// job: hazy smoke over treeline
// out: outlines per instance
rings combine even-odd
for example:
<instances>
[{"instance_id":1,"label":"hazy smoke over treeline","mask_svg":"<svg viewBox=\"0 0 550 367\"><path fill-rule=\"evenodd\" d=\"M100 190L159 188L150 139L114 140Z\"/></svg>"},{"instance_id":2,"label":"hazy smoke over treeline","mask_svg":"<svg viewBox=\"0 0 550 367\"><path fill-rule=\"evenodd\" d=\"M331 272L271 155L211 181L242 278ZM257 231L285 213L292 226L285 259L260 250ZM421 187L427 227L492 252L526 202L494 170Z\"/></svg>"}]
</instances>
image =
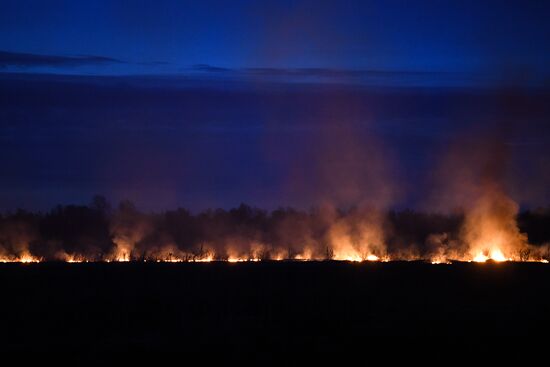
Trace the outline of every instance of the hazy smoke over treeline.
<instances>
[{"instance_id":1,"label":"hazy smoke over treeline","mask_svg":"<svg viewBox=\"0 0 550 367\"><path fill-rule=\"evenodd\" d=\"M548 201L548 91L511 92L453 89L379 89L348 85L306 85L238 84L239 88L215 88L167 80L154 89L133 78L133 87L121 87L118 79L101 79L107 84L76 78L73 83L12 77L2 82L0 102L7 121L14 121L14 128L3 134L0 149L7 160L0 198L5 208L30 207L40 198L63 203L72 191L97 190L115 198L130 197L148 209L185 205L198 208L234 205L241 200L270 208L286 204L301 208L266 211L245 206L230 210L220 209L195 213L182 209L151 213L141 211L128 201L112 207L104 199L96 198L90 206L61 206L44 213L18 212L3 215L0 222L0 259L13 260L35 257L48 260L231 259L429 259L439 262L455 259L540 259L546 256L544 244L549 241L548 211L519 213L520 205L546 205ZM425 212L391 211L403 207L421 208ZM29 119L20 111L45 111ZM52 121L62 121L47 132L41 129Z\"/></svg>"},{"instance_id":2,"label":"hazy smoke over treeline","mask_svg":"<svg viewBox=\"0 0 550 367\"><path fill-rule=\"evenodd\" d=\"M21 259L30 256L43 260L108 260L253 260L312 259L363 260L371 259L404 260L436 260L444 255L446 259L463 259L468 246L463 235L465 217L462 213L448 214L423 213L408 210L383 212L383 216L357 208L342 210L327 206L304 211L284 207L270 212L245 205L230 210L216 209L193 214L183 208L156 213L143 213L127 200L113 208L103 197L97 196L89 206L59 206L46 213L36 213L20 211L3 215L0 219L0 256L5 261ZM541 260L549 255L545 244L550 242L550 208L520 213L518 217L519 229L530 240L529 254L509 254L515 259L529 255Z\"/></svg>"}]
</instances>

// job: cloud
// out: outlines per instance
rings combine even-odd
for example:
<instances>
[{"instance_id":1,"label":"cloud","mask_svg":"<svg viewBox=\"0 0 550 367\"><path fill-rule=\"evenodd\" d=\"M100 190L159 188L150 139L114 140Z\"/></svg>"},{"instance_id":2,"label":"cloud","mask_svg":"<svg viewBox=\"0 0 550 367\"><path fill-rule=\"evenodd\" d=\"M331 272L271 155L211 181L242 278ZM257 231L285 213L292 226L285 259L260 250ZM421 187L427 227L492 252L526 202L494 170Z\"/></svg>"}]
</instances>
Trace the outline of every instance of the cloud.
<instances>
[{"instance_id":1,"label":"cloud","mask_svg":"<svg viewBox=\"0 0 550 367\"><path fill-rule=\"evenodd\" d=\"M141 62L137 63L138 65L153 66L159 66L170 65L171 63L163 61L148 61L146 62Z\"/></svg>"},{"instance_id":2,"label":"cloud","mask_svg":"<svg viewBox=\"0 0 550 367\"><path fill-rule=\"evenodd\" d=\"M223 72L232 71L231 69L204 64L196 64L191 67L191 69L195 71L206 72Z\"/></svg>"},{"instance_id":3,"label":"cloud","mask_svg":"<svg viewBox=\"0 0 550 367\"><path fill-rule=\"evenodd\" d=\"M359 77L379 77L408 76L445 75L452 75L457 73L448 72L432 71L398 70L359 69L320 68L288 68L266 67L240 68L228 68L215 66L207 64L196 64L191 67L190 70L201 72L210 72L214 73L223 72L229 72L243 75L276 77L280 76L289 77L311 77L334 78Z\"/></svg>"},{"instance_id":4,"label":"cloud","mask_svg":"<svg viewBox=\"0 0 550 367\"><path fill-rule=\"evenodd\" d=\"M249 80L281 81L290 82L324 82L357 83L376 85L389 85L393 86L414 85L430 86L439 85L467 86L481 84L489 82L490 77L461 72L443 71L410 70L360 69L332 68L315 67L301 68L265 67L226 68L207 64L197 64L190 67L180 68L184 73L205 76Z\"/></svg>"},{"instance_id":5,"label":"cloud","mask_svg":"<svg viewBox=\"0 0 550 367\"><path fill-rule=\"evenodd\" d=\"M124 63L123 61L108 57L92 55L65 56L53 55L47 55L24 53L19 53L4 51L0 51L0 68L11 67L9 66L22 67L37 67L41 66L58 67L75 67L85 65L111 64Z\"/></svg>"}]
</instances>

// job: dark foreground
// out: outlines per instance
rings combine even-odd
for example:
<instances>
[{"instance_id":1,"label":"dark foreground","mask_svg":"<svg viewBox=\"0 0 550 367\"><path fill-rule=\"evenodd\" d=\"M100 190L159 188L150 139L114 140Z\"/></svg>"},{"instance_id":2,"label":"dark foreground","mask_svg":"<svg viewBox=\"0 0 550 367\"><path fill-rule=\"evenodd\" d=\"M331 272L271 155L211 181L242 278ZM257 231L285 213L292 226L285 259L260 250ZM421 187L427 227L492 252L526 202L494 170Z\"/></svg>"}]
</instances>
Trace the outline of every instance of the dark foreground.
<instances>
[{"instance_id":1,"label":"dark foreground","mask_svg":"<svg viewBox=\"0 0 550 367\"><path fill-rule=\"evenodd\" d=\"M274 263L205 263L169 264L139 263L82 264L0 264L2 332L0 337L2 346L24 350L37 350L63 347L67 350L83 348L110 349L140 348L158 350L199 350L214 353L221 348L249 354L262 346L283 351L305 345L321 350L335 344L384 336L462 336L475 340L494 335L536 335L550 326L550 265L533 263L431 265L420 263L371 263L361 264L324 262L300 263L278 262Z\"/></svg>"}]
</instances>

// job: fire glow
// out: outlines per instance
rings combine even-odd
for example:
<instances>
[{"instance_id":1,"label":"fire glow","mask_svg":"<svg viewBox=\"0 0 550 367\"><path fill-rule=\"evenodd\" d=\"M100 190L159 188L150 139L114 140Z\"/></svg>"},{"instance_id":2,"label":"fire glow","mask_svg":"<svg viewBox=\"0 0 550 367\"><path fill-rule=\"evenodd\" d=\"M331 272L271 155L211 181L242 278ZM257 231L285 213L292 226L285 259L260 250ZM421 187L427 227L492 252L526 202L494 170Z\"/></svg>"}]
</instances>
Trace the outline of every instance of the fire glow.
<instances>
[{"instance_id":1,"label":"fire glow","mask_svg":"<svg viewBox=\"0 0 550 367\"><path fill-rule=\"evenodd\" d=\"M38 263L42 261L41 259L33 256L27 253L17 257L0 257L0 263L25 263L23 264L32 263Z\"/></svg>"},{"instance_id":2,"label":"fire glow","mask_svg":"<svg viewBox=\"0 0 550 367\"><path fill-rule=\"evenodd\" d=\"M392 262L415 261L424 262L436 265L439 264L448 264L464 262L479 263L484 263L490 261L497 263L512 262L530 262L549 263L548 259L542 258L519 259L507 258L498 248L489 252L480 252L471 258L466 257L453 259L437 257L432 258L418 257L381 257L371 254L364 256L360 256L356 254L351 254L347 255L343 254L333 258L308 258L301 255L297 255L292 258L285 258L279 257L269 258L247 257L236 257L218 258L213 255L208 255L204 257L200 258L191 255L181 258L170 256L163 258L131 258L127 256L113 259L105 258L86 259L81 256L72 255L60 260L51 260L55 262L78 263L98 263L102 262L109 263L151 262L162 263L209 263L216 262L239 263L276 262L282 261L289 262L317 262L328 261L357 263L380 262ZM46 262L50 261L29 254L25 254L19 257L0 257L0 263L21 263L25 264Z\"/></svg>"},{"instance_id":3,"label":"fire glow","mask_svg":"<svg viewBox=\"0 0 550 367\"><path fill-rule=\"evenodd\" d=\"M494 260L492 261L498 262L513 261L513 259L509 259L504 256L501 250L497 249L493 249L488 255L486 255L482 252L478 253L473 259L472 261L477 262L485 262L489 260Z\"/></svg>"},{"instance_id":4,"label":"fire glow","mask_svg":"<svg viewBox=\"0 0 550 367\"><path fill-rule=\"evenodd\" d=\"M0 262L9 263L65 262L69 263L102 262L210 263L214 262L243 263L287 261L295 262L336 261L353 263L415 261L437 264L448 264L456 262L468 262L477 263L534 262L547 263L550 258L550 244L529 244L527 235L521 232L516 221L518 206L500 191L493 189L481 195L463 215L463 222L452 232L434 233L427 236L424 244L392 239L384 223L384 215L379 211L374 213L364 210L339 213L331 211L310 215L309 223L301 216L285 221L283 226L261 232L259 228L254 227L243 230L241 225L226 226L225 232L210 236L210 227L205 228L203 237L208 237L208 241L201 241L201 236L195 236L195 241L188 241L185 235L177 242L143 215L133 213L137 218L111 226L111 232L102 247L72 243L66 247L50 242L42 242L33 237L24 226L19 225L0 236Z\"/></svg>"}]
</instances>

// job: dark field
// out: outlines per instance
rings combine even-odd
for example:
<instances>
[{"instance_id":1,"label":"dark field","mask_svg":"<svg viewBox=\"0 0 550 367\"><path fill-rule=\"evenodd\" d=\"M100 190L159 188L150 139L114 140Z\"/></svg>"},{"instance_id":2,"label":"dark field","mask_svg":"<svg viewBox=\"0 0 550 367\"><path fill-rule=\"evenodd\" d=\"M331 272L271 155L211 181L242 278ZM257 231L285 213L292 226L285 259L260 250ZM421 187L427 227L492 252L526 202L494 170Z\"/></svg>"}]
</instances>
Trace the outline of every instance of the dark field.
<instances>
[{"instance_id":1,"label":"dark field","mask_svg":"<svg viewBox=\"0 0 550 367\"><path fill-rule=\"evenodd\" d=\"M418 263L263 262L259 263L111 263L77 264L56 263L0 265L2 332L2 345L17 349L30 350L51 349L54 345L76 351L80 348L141 348L215 351L219 348L250 352L261 346L286 349L306 345L322 350L327 345L376 336L455 336L479 339L493 335L533 335L550 327L550 265L534 263L501 263L437 265Z\"/></svg>"}]
</instances>

